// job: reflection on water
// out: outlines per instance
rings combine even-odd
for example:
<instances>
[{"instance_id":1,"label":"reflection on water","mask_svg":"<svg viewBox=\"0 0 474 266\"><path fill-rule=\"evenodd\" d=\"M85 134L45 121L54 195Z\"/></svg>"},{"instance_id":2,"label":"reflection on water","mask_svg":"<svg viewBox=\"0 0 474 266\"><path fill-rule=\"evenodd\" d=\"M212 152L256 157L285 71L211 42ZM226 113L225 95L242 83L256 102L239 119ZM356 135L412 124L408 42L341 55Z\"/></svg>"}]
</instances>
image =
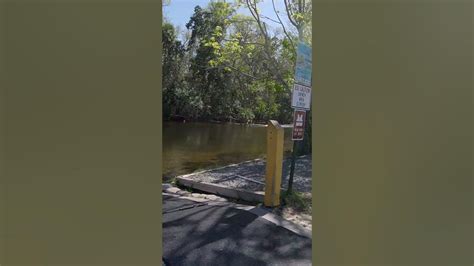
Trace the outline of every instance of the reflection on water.
<instances>
[{"instance_id":1,"label":"reflection on water","mask_svg":"<svg viewBox=\"0 0 474 266\"><path fill-rule=\"evenodd\" d=\"M265 156L266 148L266 127L231 124L193 123L163 122L163 172L165 178L192 172L201 169L211 168L253 159ZM285 151L291 150L291 129L285 129Z\"/></svg>"}]
</instances>

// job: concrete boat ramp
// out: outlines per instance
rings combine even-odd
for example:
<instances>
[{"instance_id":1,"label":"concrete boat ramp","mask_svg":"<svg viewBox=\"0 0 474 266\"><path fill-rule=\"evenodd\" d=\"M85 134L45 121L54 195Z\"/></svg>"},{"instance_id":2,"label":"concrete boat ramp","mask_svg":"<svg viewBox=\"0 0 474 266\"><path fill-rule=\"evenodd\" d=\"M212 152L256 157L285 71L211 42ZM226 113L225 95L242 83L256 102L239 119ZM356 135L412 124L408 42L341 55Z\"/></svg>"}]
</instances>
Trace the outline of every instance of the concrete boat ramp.
<instances>
[{"instance_id":1,"label":"concrete boat ramp","mask_svg":"<svg viewBox=\"0 0 474 266\"><path fill-rule=\"evenodd\" d=\"M197 172L176 177L177 183L182 186L225 197L242 200L249 202L263 202L265 185L265 159L255 159L257 160L248 161L223 167ZM295 166L293 189L299 192L307 193L311 193L312 183L311 170L312 164L311 155L305 155L297 158ZM291 160L287 157L283 162L282 190L286 190L288 185L288 180L290 169Z\"/></svg>"}]
</instances>

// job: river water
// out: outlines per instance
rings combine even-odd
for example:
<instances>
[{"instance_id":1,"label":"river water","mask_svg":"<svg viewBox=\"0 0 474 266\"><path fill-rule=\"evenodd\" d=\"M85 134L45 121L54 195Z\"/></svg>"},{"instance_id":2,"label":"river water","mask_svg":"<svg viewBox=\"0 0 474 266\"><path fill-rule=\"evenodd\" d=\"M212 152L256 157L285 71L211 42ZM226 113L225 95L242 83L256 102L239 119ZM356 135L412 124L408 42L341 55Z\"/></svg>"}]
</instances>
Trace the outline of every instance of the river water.
<instances>
[{"instance_id":1,"label":"river water","mask_svg":"<svg viewBox=\"0 0 474 266\"><path fill-rule=\"evenodd\" d=\"M266 127L232 124L197 123L163 122L163 173L165 179L175 176L193 172L198 170L207 169L258 158L264 157L266 152ZM286 155L291 149L291 129L285 129L285 147Z\"/></svg>"}]
</instances>

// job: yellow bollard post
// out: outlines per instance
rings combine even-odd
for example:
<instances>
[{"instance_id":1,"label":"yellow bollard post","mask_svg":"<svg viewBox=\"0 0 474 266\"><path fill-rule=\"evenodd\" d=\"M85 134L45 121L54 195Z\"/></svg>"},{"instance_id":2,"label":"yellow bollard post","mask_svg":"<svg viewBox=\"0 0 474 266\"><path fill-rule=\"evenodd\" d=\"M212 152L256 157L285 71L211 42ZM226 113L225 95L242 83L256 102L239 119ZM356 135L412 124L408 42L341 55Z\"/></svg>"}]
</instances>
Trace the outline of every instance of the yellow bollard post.
<instances>
[{"instance_id":1,"label":"yellow bollard post","mask_svg":"<svg viewBox=\"0 0 474 266\"><path fill-rule=\"evenodd\" d=\"M267 131L267 151L266 166L265 189L264 204L268 207L274 207L280 205L280 193L282 174L283 151L284 137L284 131L277 121L271 119L268 124Z\"/></svg>"}]
</instances>

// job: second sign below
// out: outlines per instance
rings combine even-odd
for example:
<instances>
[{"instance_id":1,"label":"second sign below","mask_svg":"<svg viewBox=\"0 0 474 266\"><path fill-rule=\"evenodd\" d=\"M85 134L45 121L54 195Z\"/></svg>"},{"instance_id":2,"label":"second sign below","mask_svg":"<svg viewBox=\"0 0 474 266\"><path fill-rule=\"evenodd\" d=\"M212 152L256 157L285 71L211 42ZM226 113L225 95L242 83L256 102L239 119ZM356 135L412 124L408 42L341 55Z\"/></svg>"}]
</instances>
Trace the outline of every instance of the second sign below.
<instances>
[{"instance_id":1,"label":"second sign below","mask_svg":"<svg viewBox=\"0 0 474 266\"><path fill-rule=\"evenodd\" d=\"M303 140L304 135L305 121L306 111L304 110L295 110L294 113L293 127L292 134L292 140Z\"/></svg>"}]
</instances>

